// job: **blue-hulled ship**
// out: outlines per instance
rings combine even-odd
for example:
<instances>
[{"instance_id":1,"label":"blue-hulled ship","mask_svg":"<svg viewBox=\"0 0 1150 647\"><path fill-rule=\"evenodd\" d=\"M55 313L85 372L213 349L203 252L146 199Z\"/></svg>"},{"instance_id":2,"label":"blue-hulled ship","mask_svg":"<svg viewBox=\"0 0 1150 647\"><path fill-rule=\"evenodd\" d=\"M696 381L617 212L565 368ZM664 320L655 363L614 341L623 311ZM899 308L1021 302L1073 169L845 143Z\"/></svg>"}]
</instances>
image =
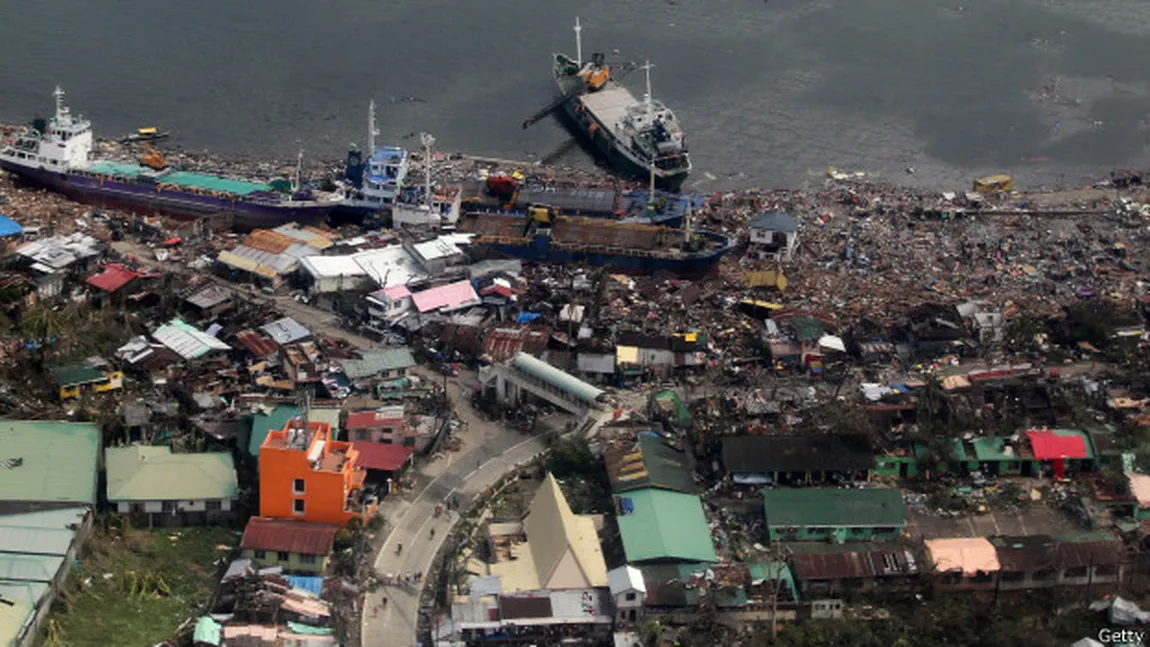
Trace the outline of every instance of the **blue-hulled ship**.
<instances>
[{"instance_id":1,"label":"blue-hulled ship","mask_svg":"<svg viewBox=\"0 0 1150 647\"><path fill-rule=\"evenodd\" d=\"M485 214L473 214L461 221L460 231L478 233L471 246L484 246L505 256L550 263L583 263L594 266L606 266L617 272L647 274L664 271L683 276L705 274L738 244L734 238L721 233L693 230L689 208L681 229L654 224L617 221L601 218L561 216L556 208L547 206L530 207L526 216Z\"/></svg>"},{"instance_id":2,"label":"blue-hulled ship","mask_svg":"<svg viewBox=\"0 0 1150 647\"><path fill-rule=\"evenodd\" d=\"M338 195L301 188L298 169L294 185L279 190L262 183L184 171L168 167L166 159L153 150L142 159L144 165L92 158L94 139L91 123L81 116L74 116L63 102L64 91L55 88L56 113L51 119L39 119L0 148L0 168L25 180L58 192L78 201L139 213L158 213L181 219L194 219L206 216L229 216L238 229L269 228L290 222L315 223L323 221L341 201Z\"/></svg>"}]
</instances>

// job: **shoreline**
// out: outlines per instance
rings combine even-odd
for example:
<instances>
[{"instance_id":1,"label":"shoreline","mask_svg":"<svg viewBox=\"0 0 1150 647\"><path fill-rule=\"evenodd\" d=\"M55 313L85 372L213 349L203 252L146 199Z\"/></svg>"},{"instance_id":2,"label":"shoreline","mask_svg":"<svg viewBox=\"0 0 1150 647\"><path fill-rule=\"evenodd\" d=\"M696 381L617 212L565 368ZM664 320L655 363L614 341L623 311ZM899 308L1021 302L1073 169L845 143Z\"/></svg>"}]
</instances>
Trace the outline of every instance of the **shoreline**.
<instances>
[{"instance_id":1,"label":"shoreline","mask_svg":"<svg viewBox=\"0 0 1150 647\"><path fill-rule=\"evenodd\" d=\"M516 171L552 182L622 189L647 187L646 183L618 176L597 165L592 170L528 160L518 160L469 152L432 150L436 164L433 181L450 184L466 181L462 175L474 176L480 170ZM805 172L806 179L795 186L750 186L721 190L707 190L705 186L692 189L690 178L681 193L701 195L720 195L814 191L834 185L852 186L864 190L895 190L927 197L940 197L949 193L964 194L976 178L973 174L965 186L926 186L902 182L859 171L845 171L829 166L822 172L811 168ZM269 181L278 177L290 177L296 169L296 160L259 157L241 153L217 153L207 149L190 149L179 145L168 147L161 141L151 143L177 165L193 171L261 178ZM1106 169L1099 171L1094 182L1052 188L1044 185L1033 187L1016 187L1012 194L1021 197L1057 195L1075 191L1112 189L1114 176L1133 174L1150 181L1150 170ZM96 137L93 149L112 158L125 159L136 157L143 151L143 143L124 143L117 139ZM342 173L346 158L309 158L305 156L301 168L307 176L322 174L324 179L338 178ZM414 184L422 182L423 170L422 149L409 149L410 173ZM0 123L0 135L6 137L26 126ZM717 179L703 173L694 184L709 183ZM1099 211L1069 210L1066 214L1093 214ZM458 169L459 161L468 164L472 168Z\"/></svg>"}]
</instances>

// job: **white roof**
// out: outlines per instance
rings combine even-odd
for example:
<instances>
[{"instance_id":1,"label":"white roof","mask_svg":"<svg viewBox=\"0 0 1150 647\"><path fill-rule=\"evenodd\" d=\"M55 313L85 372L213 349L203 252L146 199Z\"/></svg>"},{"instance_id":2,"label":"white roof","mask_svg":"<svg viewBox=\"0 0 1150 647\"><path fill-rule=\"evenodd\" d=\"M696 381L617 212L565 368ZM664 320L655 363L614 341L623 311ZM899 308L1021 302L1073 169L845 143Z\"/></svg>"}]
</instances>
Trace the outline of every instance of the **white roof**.
<instances>
[{"instance_id":1,"label":"white roof","mask_svg":"<svg viewBox=\"0 0 1150 647\"><path fill-rule=\"evenodd\" d=\"M83 258L87 258L98 254L99 240L82 233L77 232L70 235L63 235L29 242L17 248L16 252L20 255L54 269L59 269L67 266Z\"/></svg>"},{"instance_id":2,"label":"white roof","mask_svg":"<svg viewBox=\"0 0 1150 647\"><path fill-rule=\"evenodd\" d=\"M422 279L428 277L426 273L401 244L355 253L352 257L368 276L383 288L406 284L418 279Z\"/></svg>"},{"instance_id":3,"label":"white roof","mask_svg":"<svg viewBox=\"0 0 1150 647\"><path fill-rule=\"evenodd\" d=\"M317 279L359 276L367 276L367 272L357 263L353 256L310 256L302 259L301 264L302 268Z\"/></svg>"},{"instance_id":4,"label":"white roof","mask_svg":"<svg viewBox=\"0 0 1150 647\"><path fill-rule=\"evenodd\" d=\"M436 239L416 244L412 246L416 253L424 260L432 260L441 258L445 258L461 254L461 250L450 240L445 240L446 237L441 237Z\"/></svg>"},{"instance_id":5,"label":"white roof","mask_svg":"<svg viewBox=\"0 0 1150 647\"><path fill-rule=\"evenodd\" d=\"M625 565L614 569L607 573L608 585L612 595L629 592L637 592L646 593L646 588L642 573L639 569L629 565Z\"/></svg>"},{"instance_id":6,"label":"white roof","mask_svg":"<svg viewBox=\"0 0 1150 647\"><path fill-rule=\"evenodd\" d=\"M193 359L204 355L213 350L229 350L230 346L212 336L189 325L177 319L175 319L153 332L152 337L165 346L185 359Z\"/></svg>"}]
</instances>

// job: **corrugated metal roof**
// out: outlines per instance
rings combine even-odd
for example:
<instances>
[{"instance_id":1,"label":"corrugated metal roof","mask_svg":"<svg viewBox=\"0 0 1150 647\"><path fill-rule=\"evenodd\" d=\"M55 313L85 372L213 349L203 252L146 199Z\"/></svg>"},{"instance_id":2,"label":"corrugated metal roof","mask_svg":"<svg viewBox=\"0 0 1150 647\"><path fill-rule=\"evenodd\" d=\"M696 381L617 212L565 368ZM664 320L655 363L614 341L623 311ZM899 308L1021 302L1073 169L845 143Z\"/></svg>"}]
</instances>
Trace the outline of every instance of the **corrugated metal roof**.
<instances>
[{"instance_id":1,"label":"corrugated metal roof","mask_svg":"<svg viewBox=\"0 0 1150 647\"><path fill-rule=\"evenodd\" d=\"M300 261L302 268L317 279L327 278L367 276L366 270L358 264L352 256L307 256Z\"/></svg>"},{"instance_id":2,"label":"corrugated metal roof","mask_svg":"<svg viewBox=\"0 0 1150 647\"><path fill-rule=\"evenodd\" d=\"M259 517L254 517L249 520L242 537L240 547L245 550L277 551L300 554L317 555L327 555L331 553L334 539L340 529L339 525Z\"/></svg>"},{"instance_id":3,"label":"corrugated metal roof","mask_svg":"<svg viewBox=\"0 0 1150 647\"><path fill-rule=\"evenodd\" d=\"M210 285L186 298L186 301L195 306L202 309L207 309L220 304L232 298L234 295L232 291L221 286Z\"/></svg>"},{"instance_id":4,"label":"corrugated metal roof","mask_svg":"<svg viewBox=\"0 0 1150 647\"><path fill-rule=\"evenodd\" d=\"M452 256L462 255L462 251L458 247L451 239L446 239L441 237L428 241L412 245L415 252L424 260L433 260L443 258L448 258Z\"/></svg>"},{"instance_id":5,"label":"corrugated metal roof","mask_svg":"<svg viewBox=\"0 0 1150 647\"><path fill-rule=\"evenodd\" d=\"M443 309L451 310L478 303L480 299L469 281L465 280L411 294L413 301L420 313Z\"/></svg>"},{"instance_id":6,"label":"corrugated metal roof","mask_svg":"<svg viewBox=\"0 0 1150 647\"><path fill-rule=\"evenodd\" d=\"M11 524L4 518L0 516L0 553L16 553L40 555L66 555L73 541L75 533L65 528L47 528L25 527Z\"/></svg>"},{"instance_id":7,"label":"corrugated metal roof","mask_svg":"<svg viewBox=\"0 0 1150 647\"><path fill-rule=\"evenodd\" d=\"M359 457L356 464L367 469L390 471L395 471L401 468L414 453L414 448L395 444L388 444L371 442L357 441L352 443L351 447L359 452Z\"/></svg>"},{"instance_id":8,"label":"corrugated metal roof","mask_svg":"<svg viewBox=\"0 0 1150 647\"><path fill-rule=\"evenodd\" d=\"M170 448L163 446L135 446L105 449L108 501L131 501L229 499L238 495L238 483L232 455L224 452L172 454Z\"/></svg>"},{"instance_id":9,"label":"corrugated metal roof","mask_svg":"<svg viewBox=\"0 0 1150 647\"><path fill-rule=\"evenodd\" d=\"M384 288L411 283L415 279L427 278L427 274L415 259L408 252L402 245L394 245L387 247L362 251L352 255L356 263L361 266L371 279Z\"/></svg>"},{"instance_id":10,"label":"corrugated metal roof","mask_svg":"<svg viewBox=\"0 0 1150 647\"><path fill-rule=\"evenodd\" d=\"M115 264L108 264L103 271L88 278L87 283L106 292L112 293L117 291L131 281L139 276L137 273L121 265Z\"/></svg>"},{"instance_id":11,"label":"corrugated metal roof","mask_svg":"<svg viewBox=\"0 0 1150 647\"><path fill-rule=\"evenodd\" d=\"M628 562L633 563L655 560L672 559L686 561L713 562L717 560L708 525L699 496L653 488L646 488L614 496L618 524Z\"/></svg>"},{"instance_id":12,"label":"corrugated metal roof","mask_svg":"<svg viewBox=\"0 0 1150 647\"><path fill-rule=\"evenodd\" d=\"M342 359L338 361L344 374L351 380L364 379L385 372L402 369L415 365L415 360L410 350L406 347L392 347L361 352L362 359Z\"/></svg>"},{"instance_id":13,"label":"corrugated metal roof","mask_svg":"<svg viewBox=\"0 0 1150 647\"><path fill-rule=\"evenodd\" d=\"M13 554L0 556L0 580L17 582L52 583L64 562L63 556L53 555L35 555Z\"/></svg>"},{"instance_id":14,"label":"corrugated metal roof","mask_svg":"<svg viewBox=\"0 0 1150 647\"><path fill-rule=\"evenodd\" d=\"M513 360L513 364L516 368L561 390L589 404L593 404L604 392L596 387L549 365L542 361L524 353L518 353Z\"/></svg>"},{"instance_id":15,"label":"corrugated metal roof","mask_svg":"<svg viewBox=\"0 0 1150 647\"><path fill-rule=\"evenodd\" d=\"M769 527L901 527L906 525L906 510L900 490L875 488L861 489L804 488L769 490L763 492L766 519Z\"/></svg>"},{"instance_id":16,"label":"corrugated metal roof","mask_svg":"<svg viewBox=\"0 0 1150 647\"><path fill-rule=\"evenodd\" d=\"M288 344L307 338L311 336L311 331L290 317L284 317L260 328L274 340L274 341L282 346Z\"/></svg>"},{"instance_id":17,"label":"corrugated metal roof","mask_svg":"<svg viewBox=\"0 0 1150 647\"><path fill-rule=\"evenodd\" d=\"M100 431L95 425L83 423L0 420L0 460L21 458L21 465L8 468L0 467L0 501L73 503L90 505L95 502L97 461L100 444Z\"/></svg>"},{"instance_id":18,"label":"corrugated metal roof","mask_svg":"<svg viewBox=\"0 0 1150 647\"><path fill-rule=\"evenodd\" d=\"M152 337L184 359L194 359L202 356L214 350L230 350L229 346L220 340L178 319L174 319L152 333Z\"/></svg>"},{"instance_id":19,"label":"corrugated metal roof","mask_svg":"<svg viewBox=\"0 0 1150 647\"><path fill-rule=\"evenodd\" d=\"M277 352L278 348L274 341L263 336L249 329L237 333L236 337L243 346L256 357L265 357L273 354Z\"/></svg>"}]
</instances>

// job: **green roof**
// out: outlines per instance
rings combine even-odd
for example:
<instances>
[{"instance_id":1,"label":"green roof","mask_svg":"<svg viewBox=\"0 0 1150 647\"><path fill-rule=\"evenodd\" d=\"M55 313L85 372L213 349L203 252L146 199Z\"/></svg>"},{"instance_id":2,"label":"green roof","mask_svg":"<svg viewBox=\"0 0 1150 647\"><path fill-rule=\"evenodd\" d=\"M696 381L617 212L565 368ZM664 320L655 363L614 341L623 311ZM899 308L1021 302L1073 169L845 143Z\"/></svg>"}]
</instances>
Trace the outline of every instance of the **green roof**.
<instances>
[{"instance_id":1,"label":"green roof","mask_svg":"<svg viewBox=\"0 0 1150 647\"><path fill-rule=\"evenodd\" d=\"M0 420L0 461L22 460L21 464L7 468L0 467L0 501L71 503L93 505L96 499L96 475L101 435L97 427L88 423Z\"/></svg>"},{"instance_id":2,"label":"green roof","mask_svg":"<svg viewBox=\"0 0 1150 647\"><path fill-rule=\"evenodd\" d=\"M769 527L901 527L906 525L906 510L900 489L843 489L807 488L802 489L763 490L766 520Z\"/></svg>"},{"instance_id":3,"label":"green roof","mask_svg":"<svg viewBox=\"0 0 1150 647\"><path fill-rule=\"evenodd\" d=\"M710 531L699 496L652 488L646 488L614 496L617 520L628 563L658 560L671 560L701 562L716 562L717 558L712 542Z\"/></svg>"},{"instance_id":4,"label":"green roof","mask_svg":"<svg viewBox=\"0 0 1150 647\"><path fill-rule=\"evenodd\" d=\"M817 340L824 336L826 330L821 322L815 318L807 317L796 317L791 320L791 325L795 328L796 336L799 341L810 341Z\"/></svg>"},{"instance_id":5,"label":"green roof","mask_svg":"<svg viewBox=\"0 0 1150 647\"><path fill-rule=\"evenodd\" d=\"M56 379L57 383L62 387L81 385L103 380L105 376L104 372L86 363L73 364L60 366L50 368L50 371Z\"/></svg>"},{"instance_id":6,"label":"green roof","mask_svg":"<svg viewBox=\"0 0 1150 647\"><path fill-rule=\"evenodd\" d=\"M983 437L972 440L970 443L974 451L976 459L980 461L1014 461L1019 460L1017 455L1013 453L1009 454L1005 453L1006 445L1006 439L998 437Z\"/></svg>"},{"instance_id":7,"label":"green roof","mask_svg":"<svg viewBox=\"0 0 1150 647\"><path fill-rule=\"evenodd\" d=\"M246 195L261 191L271 191L271 187L266 184L237 180L192 172L169 170L155 175L158 182L172 184L187 188L197 188L209 191L216 191L239 195ZM144 173L156 173L153 169L135 164L101 160L89 164L84 170L91 173L135 178Z\"/></svg>"},{"instance_id":8,"label":"green roof","mask_svg":"<svg viewBox=\"0 0 1150 647\"><path fill-rule=\"evenodd\" d=\"M105 175L122 176L130 178L134 178L144 172L153 170L140 165L103 160L90 163L84 170L88 172Z\"/></svg>"},{"instance_id":9,"label":"green roof","mask_svg":"<svg viewBox=\"0 0 1150 647\"><path fill-rule=\"evenodd\" d=\"M215 646L219 646L221 642L222 625L209 616L202 616L198 620L195 626L193 637L193 642L197 644L203 643Z\"/></svg>"},{"instance_id":10,"label":"green roof","mask_svg":"<svg viewBox=\"0 0 1150 647\"><path fill-rule=\"evenodd\" d=\"M168 447L135 445L129 447L109 448L105 451L107 478L107 497L110 502L131 501L230 499L238 495L238 483L232 455L224 452L208 453L187 453L173 454Z\"/></svg>"},{"instance_id":11,"label":"green roof","mask_svg":"<svg viewBox=\"0 0 1150 647\"><path fill-rule=\"evenodd\" d=\"M54 581L63 562L63 556L53 555L7 554L0 561L0 580L10 583L16 582L23 583L50 583Z\"/></svg>"},{"instance_id":12,"label":"green roof","mask_svg":"<svg viewBox=\"0 0 1150 647\"><path fill-rule=\"evenodd\" d=\"M302 415L303 410L300 406L279 404L273 410L269 416L262 413L255 413L252 419L251 434L248 450L248 454L259 457L260 448L271 431L281 431L291 418Z\"/></svg>"},{"instance_id":13,"label":"green roof","mask_svg":"<svg viewBox=\"0 0 1150 647\"><path fill-rule=\"evenodd\" d=\"M652 487L693 494L697 491L686 454L669 446L656 432L646 431L638 434L638 447L618 454L611 454L607 461L607 468L613 492L617 493Z\"/></svg>"},{"instance_id":14,"label":"green roof","mask_svg":"<svg viewBox=\"0 0 1150 647\"><path fill-rule=\"evenodd\" d=\"M210 191L217 191L240 195L247 195L255 192L272 190L269 186L265 184L237 180L189 172L176 171L165 174L160 178L161 182L173 184L187 188L197 188Z\"/></svg>"}]
</instances>

